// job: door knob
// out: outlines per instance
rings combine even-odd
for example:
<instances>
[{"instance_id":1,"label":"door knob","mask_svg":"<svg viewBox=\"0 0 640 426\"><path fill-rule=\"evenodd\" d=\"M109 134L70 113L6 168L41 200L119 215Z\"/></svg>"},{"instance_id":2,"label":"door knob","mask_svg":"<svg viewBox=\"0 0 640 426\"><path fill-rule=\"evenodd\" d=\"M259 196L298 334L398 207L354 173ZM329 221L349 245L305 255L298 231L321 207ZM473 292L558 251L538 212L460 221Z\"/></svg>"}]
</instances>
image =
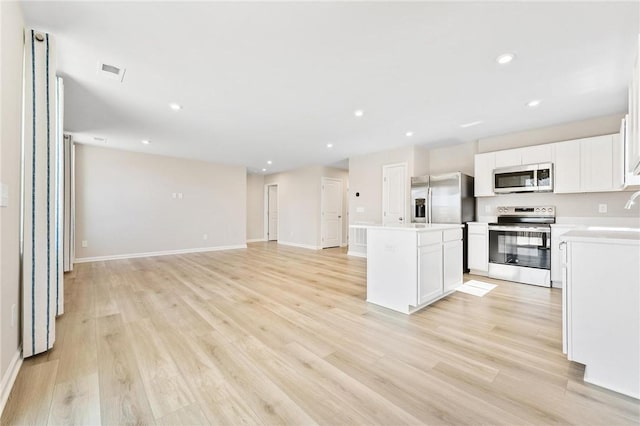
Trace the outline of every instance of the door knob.
<instances>
[{"instance_id":1,"label":"door knob","mask_svg":"<svg viewBox=\"0 0 640 426\"><path fill-rule=\"evenodd\" d=\"M404 219L401 217L400 216L399 221L402 221Z\"/></svg>"},{"instance_id":2,"label":"door knob","mask_svg":"<svg viewBox=\"0 0 640 426\"><path fill-rule=\"evenodd\" d=\"M338 218L342 218L342 216L338 216Z\"/></svg>"}]
</instances>

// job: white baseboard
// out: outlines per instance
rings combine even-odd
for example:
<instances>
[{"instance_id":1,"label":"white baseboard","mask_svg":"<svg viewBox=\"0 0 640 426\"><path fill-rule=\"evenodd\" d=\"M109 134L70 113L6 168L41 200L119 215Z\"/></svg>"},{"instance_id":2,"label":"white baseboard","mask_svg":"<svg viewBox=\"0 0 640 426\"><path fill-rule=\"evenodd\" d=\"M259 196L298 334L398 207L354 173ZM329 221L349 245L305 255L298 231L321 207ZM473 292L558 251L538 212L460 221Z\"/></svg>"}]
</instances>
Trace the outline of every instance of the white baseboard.
<instances>
[{"instance_id":1,"label":"white baseboard","mask_svg":"<svg viewBox=\"0 0 640 426\"><path fill-rule=\"evenodd\" d=\"M255 239L248 239L246 242L248 243L259 242L263 242L267 241L263 238L259 238Z\"/></svg>"},{"instance_id":2,"label":"white baseboard","mask_svg":"<svg viewBox=\"0 0 640 426\"><path fill-rule=\"evenodd\" d=\"M366 253L355 252L353 251L348 251L347 254L349 256L364 258L368 257L367 256Z\"/></svg>"},{"instance_id":3,"label":"white baseboard","mask_svg":"<svg viewBox=\"0 0 640 426\"><path fill-rule=\"evenodd\" d=\"M22 348L20 347L16 352L0 382L0 416L1 416L6 404L18 374L23 362L22 353Z\"/></svg>"},{"instance_id":4,"label":"white baseboard","mask_svg":"<svg viewBox=\"0 0 640 426\"><path fill-rule=\"evenodd\" d=\"M470 274L475 275L488 277L488 272L486 271L481 271L470 269L469 275Z\"/></svg>"},{"instance_id":5,"label":"white baseboard","mask_svg":"<svg viewBox=\"0 0 640 426\"><path fill-rule=\"evenodd\" d=\"M211 247L206 247L186 249L172 250L141 253L135 253L118 255L98 256L94 257L78 258L74 259L74 263L84 263L100 261L115 260L127 259L134 258L149 257L171 255L206 252L226 250L245 249L247 248L246 244L242 244L238 245L223 246Z\"/></svg>"},{"instance_id":6,"label":"white baseboard","mask_svg":"<svg viewBox=\"0 0 640 426\"><path fill-rule=\"evenodd\" d=\"M282 245L295 247L308 249L315 250L320 250L321 248L317 246L307 245L290 242L289 242L278 240L277 243Z\"/></svg>"}]
</instances>

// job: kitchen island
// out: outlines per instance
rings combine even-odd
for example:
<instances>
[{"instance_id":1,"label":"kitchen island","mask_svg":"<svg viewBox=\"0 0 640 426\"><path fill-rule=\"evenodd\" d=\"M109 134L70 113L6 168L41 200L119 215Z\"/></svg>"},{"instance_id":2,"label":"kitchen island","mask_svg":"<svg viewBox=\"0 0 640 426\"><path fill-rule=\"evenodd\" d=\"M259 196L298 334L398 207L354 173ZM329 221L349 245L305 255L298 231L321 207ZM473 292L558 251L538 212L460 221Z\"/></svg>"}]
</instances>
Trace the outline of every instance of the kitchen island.
<instances>
[{"instance_id":1,"label":"kitchen island","mask_svg":"<svg viewBox=\"0 0 640 426\"><path fill-rule=\"evenodd\" d=\"M561 237L566 245L564 252L563 331L564 350L567 354L568 359L585 365L584 381L640 399L640 312L638 308L640 301L640 230L591 227L567 232Z\"/></svg>"},{"instance_id":2,"label":"kitchen island","mask_svg":"<svg viewBox=\"0 0 640 426\"><path fill-rule=\"evenodd\" d=\"M367 225L367 301L405 314L410 314L452 293L463 281L463 261L462 224L405 224L401 225Z\"/></svg>"}]
</instances>

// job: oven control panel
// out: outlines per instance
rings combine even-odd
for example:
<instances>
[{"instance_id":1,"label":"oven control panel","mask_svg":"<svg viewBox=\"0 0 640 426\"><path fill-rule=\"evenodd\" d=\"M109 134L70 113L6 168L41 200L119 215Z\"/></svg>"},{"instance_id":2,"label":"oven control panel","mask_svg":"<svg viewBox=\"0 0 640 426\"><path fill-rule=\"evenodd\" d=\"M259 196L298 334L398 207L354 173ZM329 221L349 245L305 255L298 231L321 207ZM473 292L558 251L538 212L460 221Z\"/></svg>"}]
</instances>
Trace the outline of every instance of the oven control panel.
<instances>
[{"instance_id":1,"label":"oven control panel","mask_svg":"<svg viewBox=\"0 0 640 426\"><path fill-rule=\"evenodd\" d=\"M555 206L532 206L534 207L525 206L517 207L512 206L508 207L496 207L498 217L499 216L555 216Z\"/></svg>"}]
</instances>

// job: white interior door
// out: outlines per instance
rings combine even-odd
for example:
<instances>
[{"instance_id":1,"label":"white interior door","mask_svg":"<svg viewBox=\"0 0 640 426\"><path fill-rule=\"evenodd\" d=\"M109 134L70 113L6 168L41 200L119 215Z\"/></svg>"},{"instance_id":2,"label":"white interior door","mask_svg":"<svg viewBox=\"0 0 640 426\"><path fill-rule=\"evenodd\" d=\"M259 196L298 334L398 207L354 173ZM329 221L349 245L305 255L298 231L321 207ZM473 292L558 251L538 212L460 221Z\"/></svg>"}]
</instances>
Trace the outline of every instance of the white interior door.
<instances>
[{"instance_id":1,"label":"white interior door","mask_svg":"<svg viewBox=\"0 0 640 426\"><path fill-rule=\"evenodd\" d=\"M322 177L321 205L321 236L322 240L321 244L322 248L335 247L341 246L342 242L342 181L338 179L326 178Z\"/></svg>"},{"instance_id":2,"label":"white interior door","mask_svg":"<svg viewBox=\"0 0 640 426\"><path fill-rule=\"evenodd\" d=\"M407 167L406 163L383 166L383 192L382 196L383 206L383 224L399 224L407 222L406 219L406 206L408 182L407 179Z\"/></svg>"},{"instance_id":3,"label":"white interior door","mask_svg":"<svg viewBox=\"0 0 640 426\"><path fill-rule=\"evenodd\" d=\"M278 208L277 185L272 185L268 187L268 241L276 241L278 238Z\"/></svg>"}]
</instances>

